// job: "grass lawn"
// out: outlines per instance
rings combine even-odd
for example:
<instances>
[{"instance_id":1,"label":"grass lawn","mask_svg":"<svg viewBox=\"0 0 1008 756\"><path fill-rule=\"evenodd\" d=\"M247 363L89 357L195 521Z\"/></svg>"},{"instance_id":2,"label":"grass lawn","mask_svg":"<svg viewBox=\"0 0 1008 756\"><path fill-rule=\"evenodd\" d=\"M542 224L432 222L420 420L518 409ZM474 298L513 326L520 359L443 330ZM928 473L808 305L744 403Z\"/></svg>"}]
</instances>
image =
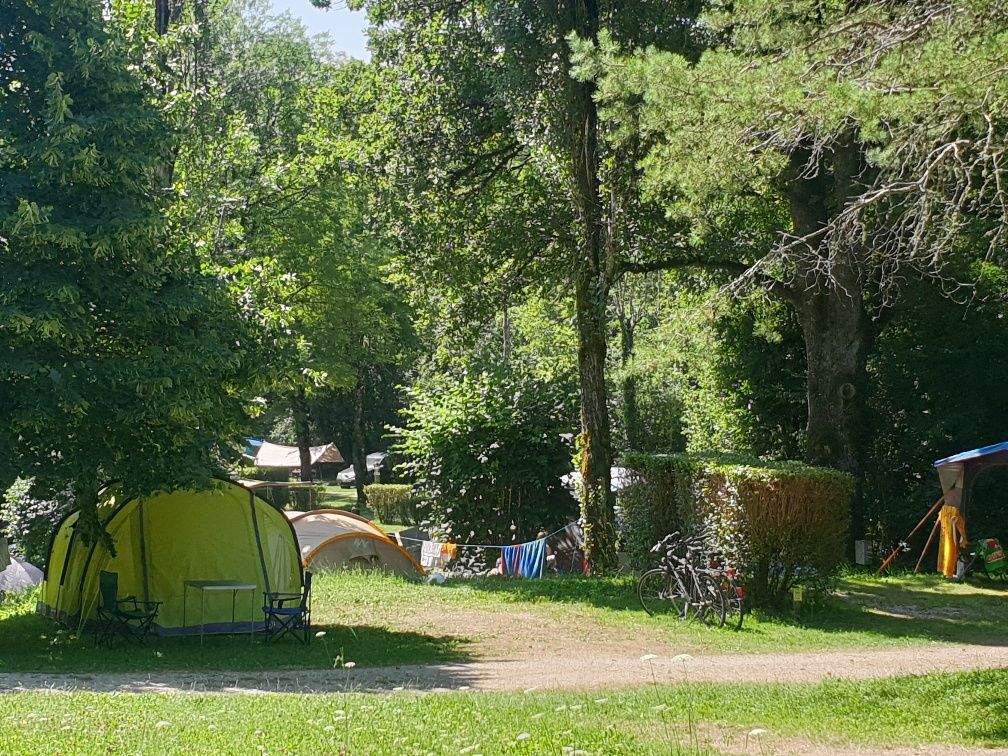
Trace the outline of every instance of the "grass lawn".
<instances>
[{"instance_id":1,"label":"grass lawn","mask_svg":"<svg viewBox=\"0 0 1008 756\"><path fill-rule=\"evenodd\" d=\"M333 667L341 658L365 666L508 657L551 643L575 656L580 648L601 649L618 655L638 655L644 652L756 652L897 646L939 641L1008 644L1008 594L1004 588L953 584L932 576L871 577L857 574L842 580L839 596L823 609L779 616L749 616L742 631L712 629L666 617L649 618L638 606L632 577L599 579L571 578L519 581L488 578L439 586L416 583L377 573L340 572L320 575L315 583L313 618L327 636L304 647L292 642L270 647L238 637L208 637L203 647L196 638L153 639L145 648L95 648L91 638L74 638L47 619L33 614L35 595L0 604L0 671L106 671L192 669L284 669ZM508 615L522 618L511 627L500 619Z\"/></svg>"},{"instance_id":2,"label":"grass lawn","mask_svg":"<svg viewBox=\"0 0 1008 756\"><path fill-rule=\"evenodd\" d=\"M863 682L831 682L803 685L756 684L659 686L603 693L506 695L479 693L366 695L362 694L228 696L224 695L150 694L23 693L0 696L0 753L90 753L127 751L131 753L251 753L256 751L287 753L618 753L635 754L740 750L789 749L796 744L915 745L937 742L975 747L1008 745L1008 671L988 671Z\"/></svg>"}]
</instances>

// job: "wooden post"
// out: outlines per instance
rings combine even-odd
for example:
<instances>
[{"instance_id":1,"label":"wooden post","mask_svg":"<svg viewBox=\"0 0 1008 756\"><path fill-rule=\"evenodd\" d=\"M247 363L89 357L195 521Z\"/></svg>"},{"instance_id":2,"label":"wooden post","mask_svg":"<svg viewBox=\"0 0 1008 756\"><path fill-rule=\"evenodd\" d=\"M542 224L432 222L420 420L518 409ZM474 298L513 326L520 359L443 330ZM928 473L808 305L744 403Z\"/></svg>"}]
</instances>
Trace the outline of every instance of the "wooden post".
<instances>
[{"instance_id":1,"label":"wooden post","mask_svg":"<svg viewBox=\"0 0 1008 756\"><path fill-rule=\"evenodd\" d=\"M906 537L905 541L909 541L939 507L945 498L943 494L935 503L921 520ZM900 546L898 545L882 564L875 575L880 575L894 562L901 550Z\"/></svg>"},{"instance_id":2,"label":"wooden post","mask_svg":"<svg viewBox=\"0 0 1008 756\"><path fill-rule=\"evenodd\" d=\"M929 550L939 528L940 522L940 518L936 518L934 525L932 529L915 567L914 572L919 574L925 556Z\"/></svg>"}]
</instances>

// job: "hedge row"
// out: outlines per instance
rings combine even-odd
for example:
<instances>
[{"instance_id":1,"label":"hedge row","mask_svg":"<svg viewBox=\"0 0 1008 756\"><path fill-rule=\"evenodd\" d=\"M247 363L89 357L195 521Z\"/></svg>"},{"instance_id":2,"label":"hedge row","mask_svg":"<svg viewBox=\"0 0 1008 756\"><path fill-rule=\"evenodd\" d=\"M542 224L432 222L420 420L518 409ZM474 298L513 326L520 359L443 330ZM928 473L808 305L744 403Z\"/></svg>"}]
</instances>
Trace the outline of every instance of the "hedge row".
<instances>
[{"instance_id":1,"label":"hedge row","mask_svg":"<svg viewBox=\"0 0 1008 756\"><path fill-rule=\"evenodd\" d=\"M364 487L368 505L374 513L378 520L383 523L408 524L415 524L417 520L416 503L412 487L407 484L372 484Z\"/></svg>"},{"instance_id":2,"label":"hedge row","mask_svg":"<svg viewBox=\"0 0 1008 756\"><path fill-rule=\"evenodd\" d=\"M727 553L744 572L753 604L779 604L789 596L792 587L800 583L814 586L831 580L843 560L853 485L850 475L831 469L813 467L797 462L770 462L734 455L656 455L633 453L625 456L623 464L632 470L631 484L621 495L624 523L623 547L632 566L641 569L651 565L650 547L668 533L677 530L689 533L708 528L713 535L712 547Z\"/></svg>"}]
</instances>

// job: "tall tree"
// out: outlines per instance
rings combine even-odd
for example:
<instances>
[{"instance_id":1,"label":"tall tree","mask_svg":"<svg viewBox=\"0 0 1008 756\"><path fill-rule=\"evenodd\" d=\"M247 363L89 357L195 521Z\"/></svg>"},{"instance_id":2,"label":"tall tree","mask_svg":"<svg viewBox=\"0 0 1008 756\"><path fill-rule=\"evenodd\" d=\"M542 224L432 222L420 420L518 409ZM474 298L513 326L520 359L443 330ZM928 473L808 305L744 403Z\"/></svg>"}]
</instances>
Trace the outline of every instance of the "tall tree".
<instances>
[{"instance_id":1,"label":"tall tree","mask_svg":"<svg viewBox=\"0 0 1008 756\"><path fill-rule=\"evenodd\" d=\"M612 232L606 181L614 162L602 141L592 81L571 78L570 39L577 37L594 40L605 24L630 45L660 44L682 51L690 49L692 3L502 0L498 3L376 0L365 3L371 16L373 57L387 74L390 187L405 195L395 227L401 247L420 286L435 280L457 291L468 288L498 309L520 287L567 288L574 298L581 400L581 464L585 488L582 502L589 559L597 570L615 567L615 530L609 471L613 458L606 372L609 297L613 284L637 260Z\"/></svg>"},{"instance_id":2,"label":"tall tree","mask_svg":"<svg viewBox=\"0 0 1008 756\"><path fill-rule=\"evenodd\" d=\"M80 528L90 538L102 532L95 508L100 485L117 480L128 495L204 482L228 450L219 441L239 436L245 424L244 381L254 373L254 358L243 350L248 328L217 279L201 274L197 258L165 233L163 196L154 175L167 156L166 125L151 104L153 94L130 68L123 39L107 29L100 4L91 0L57 0L53 2L3 2L0 6L0 112L0 175L0 277L6 284L0 292L0 392L5 418L3 457L15 459L20 474L70 488L82 512Z\"/></svg>"},{"instance_id":3,"label":"tall tree","mask_svg":"<svg viewBox=\"0 0 1008 756\"><path fill-rule=\"evenodd\" d=\"M587 68L587 77L605 73L601 95L616 120L627 124L627 101L638 104L632 124L648 147L645 183L673 214L688 220L707 243L687 244L670 253L670 263L717 265L742 275L740 281L765 285L792 305L802 328L806 357L806 454L810 460L850 471L858 482L851 531L856 540L865 533L860 491L866 442L867 360L881 324L898 299L901 281L922 275L945 278L947 262L965 237L986 234L995 253L1006 229L1000 148L1005 139L1004 10L988 3L962 2L812 4L798 1L712 4L705 22L715 44L696 64L682 56L652 51L621 57L616 40L602 40L601 68ZM760 218L755 228L776 230L771 241L743 221Z\"/></svg>"}]
</instances>

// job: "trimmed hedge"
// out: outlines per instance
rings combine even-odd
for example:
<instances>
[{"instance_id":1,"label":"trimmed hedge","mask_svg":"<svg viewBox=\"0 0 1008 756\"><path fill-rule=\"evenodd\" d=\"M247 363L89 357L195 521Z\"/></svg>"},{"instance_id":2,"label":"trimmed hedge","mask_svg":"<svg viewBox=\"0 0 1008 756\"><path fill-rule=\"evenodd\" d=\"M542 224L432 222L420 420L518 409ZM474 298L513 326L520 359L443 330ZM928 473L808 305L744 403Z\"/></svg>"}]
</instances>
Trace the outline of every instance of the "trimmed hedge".
<instances>
[{"instance_id":1,"label":"trimmed hedge","mask_svg":"<svg viewBox=\"0 0 1008 756\"><path fill-rule=\"evenodd\" d=\"M365 486L365 493L368 505L372 510L379 521L383 523L404 524L416 524L416 503L411 485L405 484L372 484Z\"/></svg>"},{"instance_id":2,"label":"trimmed hedge","mask_svg":"<svg viewBox=\"0 0 1008 756\"><path fill-rule=\"evenodd\" d=\"M793 586L801 583L817 589L829 583L843 561L853 484L851 476L832 469L813 467L797 462L771 462L735 455L655 455L634 453L626 455L622 463L633 471L631 484L621 495L624 523L623 546L630 564L639 570L651 565L650 547L668 533L676 530L690 532L709 527L715 539L711 546L726 553L744 571L751 601L757 605L776 605L786 601Z\"/></svg>"}]
</instances>

